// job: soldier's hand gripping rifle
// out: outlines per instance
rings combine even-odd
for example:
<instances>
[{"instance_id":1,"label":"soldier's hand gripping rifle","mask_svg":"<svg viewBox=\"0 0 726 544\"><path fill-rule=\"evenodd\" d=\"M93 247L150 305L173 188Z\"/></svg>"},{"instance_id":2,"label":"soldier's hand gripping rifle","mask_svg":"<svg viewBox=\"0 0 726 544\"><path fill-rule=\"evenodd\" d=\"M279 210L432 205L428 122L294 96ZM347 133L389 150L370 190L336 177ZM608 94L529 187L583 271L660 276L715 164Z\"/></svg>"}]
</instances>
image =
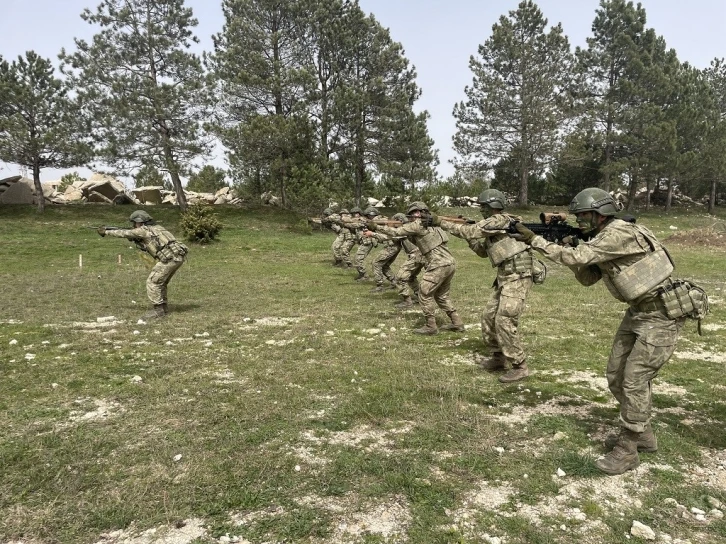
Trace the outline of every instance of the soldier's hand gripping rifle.
<instances>
[{"instance_id":1,"label":"soldier's hand gripping rifle","mask_svg":"<svg viewBox=\"0 0 726 544\"><path fill-rule=\"evenodd\" d=\"M590 234L583 233L580 229L571 225L566 222L567 214L563 213L545 212L541 212L539 223L521 223L526 227L533 232L548 241L563 245L567 244L575 246L581 241L585 241L590 239ZM519 234L515 227L516 222L512 222L509 227L508 233L516 235Z\"/></svg>"},{"instance_id":2,"label":"soldier's hand gripping rifle","mask_svg":"<svg viewBox=\"0 0 726 544\"><path fill-rule=\"evenodd\" d=\"M123 227L113 226L85 226L84 228L96 230L99 235L103 237L107 231L120 230L124 230L124 228Z\"/></svg>"}]
</instances>

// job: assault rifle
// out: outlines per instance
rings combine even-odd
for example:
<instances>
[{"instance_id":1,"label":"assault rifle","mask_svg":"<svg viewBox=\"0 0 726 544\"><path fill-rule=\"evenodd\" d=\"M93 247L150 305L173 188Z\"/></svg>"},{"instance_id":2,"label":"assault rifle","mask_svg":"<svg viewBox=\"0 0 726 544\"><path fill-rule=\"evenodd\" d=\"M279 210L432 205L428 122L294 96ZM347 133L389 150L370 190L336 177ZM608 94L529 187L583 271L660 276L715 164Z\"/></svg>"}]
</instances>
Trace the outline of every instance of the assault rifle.
<instances>
[{"instance_id":1,"label":"assault rifle","mask_svg":"<svg viewBox=\"0 0 726 544\"><path fill-rule=\"evenodd\" d=\"M475 220L467 218L461 215L456 217L450 216L438 216L439 220L460 224L475 224L476 222Z\"/></svg>"},{"instance_id":2,"label":"assault rifle","mask_svg":"<svg viewBox=\"0 0 726 544\"><path fill-rule=\"evenodd\" d=\"M548 241L562 245L566 244L575 245L581 241L587 241L593 237L592 233L584 233L578 228L573 226L566 222L567 218L567 213L547 212L542 212L540 215L540 223L521 223L526 227L533 232ZM626 215L620 219L632 223L637 222L634 216ZM513 234L518 234L514 222L509 225L508 233Z\"/></svg>"},{"instance_id":3,"label":"assault rifle","mask_svg":"<svg viewBox=\"0 0 726 544\"><path fill-rule=\"evenodd\" d=\"M125 228L124 227L112 226L107 226L103 225L105 226L85 226L81 228L83 228L96 230L96 231L101 228L105 229L106 231L121 230L125 230Z\"/></svg>"}]
</instances>

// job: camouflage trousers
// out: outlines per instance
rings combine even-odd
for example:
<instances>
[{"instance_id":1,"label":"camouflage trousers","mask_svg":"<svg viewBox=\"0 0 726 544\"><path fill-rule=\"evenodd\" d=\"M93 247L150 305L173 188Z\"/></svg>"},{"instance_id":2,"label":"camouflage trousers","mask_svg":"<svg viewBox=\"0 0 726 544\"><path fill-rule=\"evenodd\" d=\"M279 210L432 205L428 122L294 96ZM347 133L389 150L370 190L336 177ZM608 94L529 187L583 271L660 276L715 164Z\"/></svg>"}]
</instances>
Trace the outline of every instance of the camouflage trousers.
<instances>
[{"instance_id":1,"label":"camouflage trousers","mask_svg":"<svg viewBox=\"0 0 726 544\"><path fill-rule=\"evenodd\" d=\"M343 246L345 242L345 236L343 233L339 233L336 237L332 244L331 248L333 257L335 263L344 262L342 250ZM349 254L347 259L350 259Z\"/></svg>"},{"instance_id":2,"label":"camouflage trousers","mask_svg":"<svg viewBox=\"0 0 726 544\"><path fill-rule=\"evenodd\" d=\"M372 243L364 243L359 245L358 249L353 260L353 265L361 276L366 274L365 259L370 253L374 247Z\"/></svg>"},{"instance_id":3,"label":"camouflage trousers","mask_svg":"<svg viewBox=\"0 0 726 544\"><path fill-rule=\"evenodd\" d=\"M184 264L185 259L173 260L165 263L157 262L152 269L150 274L147 279L146 283L147 295L152 304L159 305L167 302L167 285L179 268Z\"/></svg>"},{"instance_id":4,"label":"camouflage trousers","mask_svg":"<svg viewBox=\"0 0 726 544\"><path fill-rule=\"evenodd\" d=\"M646 425L650 421L652 404L651 393L651 382L657 376L660 369L669 359L675 350L677 338L685 318L669 319L662 311L640 312L628 309L616 333L607 365L607 377L609 388L620 405L620 422L623 427L634 432L643 432Z\"/></svg>"},{"instance_id":5,"label":"camouflage trousers","mask_svg":"<svg viewBox=\"0 0 726 544\"><path fill-rule=\"evenodd\" d=\"M386 246L378 253L373 262L373 274L376 284L380 286L387 280L392 283L396 281L395 276L391 271L391 266L397 257L401 250L400 245L395 244Z\"/></svg>"},{"instance_id":6,"label":"camouflage trousers","mask_svg":"<svg viewBox=\"0 0 726 544\"><path fill-rule=\"evenodd\" d=\"M481 318L481 325L483 341L488 346L489 354L502 353L506 361L512 364L519 364L526 358L519 334L518 326L520 317L524 311L526 298L533 284L532 277L525 277L507 282L500 286L498 282L485 308Z\"/></svg>"},{"instance_id":7,"label":"camouflage trousers","mask_svg":"<svg viewBox=\"0 0 726 544\"><path fill-rule=\"evenodd\" d=\"M433 318L437 304L447 314L456 311L450 299L450 290L452 281L456 267L452 264L425 271L422 278L419 287L419 302L424 316Z\"/></svg>"},{"instance_id":8,"label":"camouflage trousers","mask_svg":"<svg viewBox=\"0 0 726 544\"><path fill-rule=\"evenodd\" d=\"M418 296L419 285L417 276L424 267L424 264L420 256L408 256L408 258L399 268L394 279L398 285L398 293L403 297Z\"/></svg>"},{"instance_id":9,"label":"camouflage trousers","mask_svg":"<svg viewBox=\"0 0 726 544\"><path fill-rule=\"evenodd\" d=\"M353 267L353 264L350 253L356 242L353 238L349 235L344 237L340 247L340 252L341 260L349 267Z\"/></svg>"}]
</instances>

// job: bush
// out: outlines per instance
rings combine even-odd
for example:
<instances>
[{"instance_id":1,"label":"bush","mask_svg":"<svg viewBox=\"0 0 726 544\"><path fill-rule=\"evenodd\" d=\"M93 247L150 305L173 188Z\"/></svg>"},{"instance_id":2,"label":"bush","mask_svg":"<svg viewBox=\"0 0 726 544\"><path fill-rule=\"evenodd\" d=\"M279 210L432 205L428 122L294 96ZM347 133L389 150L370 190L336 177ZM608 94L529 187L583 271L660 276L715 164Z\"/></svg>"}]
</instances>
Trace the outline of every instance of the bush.
<instances>
[{"instance_id":1,"label":"bush","mask_svg":"<svg viewBox=\"0 0 726 544\"><path fill-rule=\"evenodd\" d=\"M209 243L214 240L223 227L222 223L218 219L209 206L196 204L188 207L187 211L181 215L180 225L188 241L197 242L201 244Z\"/></svg>"}]
</instances>

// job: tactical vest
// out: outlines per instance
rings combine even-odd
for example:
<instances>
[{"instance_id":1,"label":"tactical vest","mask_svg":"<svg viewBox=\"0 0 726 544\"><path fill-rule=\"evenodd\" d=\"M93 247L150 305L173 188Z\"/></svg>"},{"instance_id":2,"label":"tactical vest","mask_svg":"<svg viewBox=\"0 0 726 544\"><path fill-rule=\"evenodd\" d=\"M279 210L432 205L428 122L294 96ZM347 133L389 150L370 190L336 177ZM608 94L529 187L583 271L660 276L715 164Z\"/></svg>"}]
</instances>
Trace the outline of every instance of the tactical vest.
<instances>
[{"instance_id":1,"label":"tactical vest","mask_svg":"<svg viewBox=\"0 0 726 544\"><path fill-rule=\"evenodd\" d=\"M432 227L427 229L426 235L420 236L416 236L416 244L420 251L424 255L430 252L434 249L448 242L448 235L440 227Z\"/></svg>"},{"instance_id":2,"label":"tactical vest","mask_svg":"<svg viewBox=\"0 0 726 544\"><path fill-rule=\"evenodd\" d=\"M521 253L527 253L528 246L522 242L516 240L506 235L498 235L491 238L486 250L493 267L497 267L505 261L512 258ZM528 258L531 270L531 253Z\"/></svg>"},{"instance_id":3,"label":"tactical vest","mask_svg":"<svg viewBox=\"0 0 726 544\"><path fill-rule=\"evenodd\" d=\"M143 250L164 264L173 260L181 260L187 254L188 250L187 246L177 241L173 235L169 231L162 227L157 225L149 226L146 225L141 227L148 231L151 235L149 239L143 241Z\"/></svg>"},{"instance_id":4,"label":"tactical vest","mask_svg":"<svg viewBox=\"0 0 726 544\"><path fill-rule=\"evenodd\" d=\"M602 278L609 292L618 300L622 302L630 302L635 300L658 287L665 280L670 277L674 269L672 259L666 250L649 230L639 225L623 222L623 225L614 225L620 230L629 230L646 252L645 254L631 255L598 265L603 272Z\"/></svg>"}]
</instances>

